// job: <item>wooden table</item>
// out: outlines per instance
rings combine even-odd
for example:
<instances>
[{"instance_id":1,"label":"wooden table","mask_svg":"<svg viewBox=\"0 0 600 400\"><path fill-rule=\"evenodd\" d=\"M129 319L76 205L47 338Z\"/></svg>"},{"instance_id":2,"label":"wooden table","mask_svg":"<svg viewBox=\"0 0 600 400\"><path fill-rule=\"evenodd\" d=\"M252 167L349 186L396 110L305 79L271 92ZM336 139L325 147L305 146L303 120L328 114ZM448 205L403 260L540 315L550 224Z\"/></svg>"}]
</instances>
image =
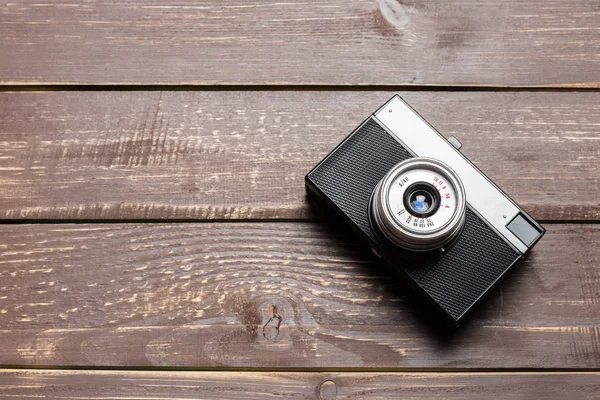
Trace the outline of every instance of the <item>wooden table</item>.
<instances>
[{"instance_id":1,"label":"wooden table","mask_svg":"<svg viewBox=\"0 0 600 400\"><path fill-rule=\"evenodd\" d=\"M10 1L0 3L0 398L121 399L422 399L443 398L456 399L600 399L600 1L596 0L410 1L386 0L268 0ZM392 93L399 93L446 136L455 135L464 143L463 152L549 230L529 258L454 335L442 334L426 321L404 289L346 234L331 227L323 214L306 202L303 179L307 171Z\"/></svg>"}]
</instances>

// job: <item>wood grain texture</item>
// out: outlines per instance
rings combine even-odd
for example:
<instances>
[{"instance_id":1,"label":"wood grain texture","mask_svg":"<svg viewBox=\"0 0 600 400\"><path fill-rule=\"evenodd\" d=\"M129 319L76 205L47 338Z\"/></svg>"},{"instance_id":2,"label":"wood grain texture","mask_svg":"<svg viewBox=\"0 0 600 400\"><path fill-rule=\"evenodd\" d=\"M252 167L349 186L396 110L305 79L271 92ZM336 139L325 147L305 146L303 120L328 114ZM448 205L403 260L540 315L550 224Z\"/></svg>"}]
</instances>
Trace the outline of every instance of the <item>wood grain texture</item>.
<instances>
[{"instance_id":1,"label":"wood grain texture","mask_svg":"<svg viewBox=\"0 0 600 400\"><path fill-rule=\"evenodd\" d=\"M250 372L171 372L139 371L76 371L54 370L0 370L0 399L31 398L96 400L115 399L137 399L141 400L170 399L177 400L190 399L247 400L271 398L328 400L359 399L437 399L464 400L490 398L501 400L526 399L565 400L585 400L600 399L600 373L379 373L294 373Z\"/></svg>"},{"instance_id":2,"label":"wood grain texture","mask_svg":"<svg viewBox=\"0 0 600 400\"><path fill-rule=\"evenodd\" d=\"M328 224L306 223L194 223L190 224L103 224L5 225L1 227L0 270L0 365L60 366L326 368L600 368L600 225L550 225L544 239L533 249L533 253L454 335L440 333L436 325L422 318L429 311L410 298L389 271L364 254L341 232L332 231Z\"/></svg>"},{"instance_id":3,"label":"wood grain texture","mask_svg":"<svg viewBox=\"0 0 600 400\"><path fill-rule=\"evenodd\" d=\"M0 82L7 84L54 83L175 84L360 84L547 86L600 87L598 24L599 2L584 0L559 0L451 1L343 0L284 2L277 0L248 1L188 0L167 3L157 0L129 1L83 1L69 0L58 2L17 0L0 4Z\"/></svg>"},{"instance_id":4,"label":"wood grain texture","mask_svg":"<svg viewBox=\"0 0 600 400\"><path fill-rule=\"evenodd\" d=\"M316 216L305 199L304 175L372 112L391 97L392 92L36 92L0 93L0 219L182 219L306 218ZM463 152L514 199L536 218L548 220L592 220L600 218L598 171L600 167L600 94L531 92L506 93L440 92L405 92L402 96L443 134L456 136L464 143Z\"/></svg>"}]
</instances>

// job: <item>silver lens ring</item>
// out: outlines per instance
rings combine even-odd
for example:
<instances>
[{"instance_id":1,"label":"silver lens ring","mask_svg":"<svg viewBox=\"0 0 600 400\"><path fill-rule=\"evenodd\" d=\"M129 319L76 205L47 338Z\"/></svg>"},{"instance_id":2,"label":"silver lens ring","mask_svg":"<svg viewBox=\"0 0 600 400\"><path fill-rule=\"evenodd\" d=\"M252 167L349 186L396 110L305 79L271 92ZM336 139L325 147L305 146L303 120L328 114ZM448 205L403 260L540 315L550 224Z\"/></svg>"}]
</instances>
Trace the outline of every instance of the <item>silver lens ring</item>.
<instances>
[{"instance_id":1,"label":"silver lens ring","mask_svg":"<svg viewBox=\"0 0 600 400\"><path fill-rule=\"evenodd\" d=\"M387 173L374 190L371 206L372 220L378 229L389 242L407 250L421 252L444 248L458 236L464 223L466 205L464 188L460 179L452 169L440 161L429 158L412 158L398 164Z\"/></svg>"}]
</instances>

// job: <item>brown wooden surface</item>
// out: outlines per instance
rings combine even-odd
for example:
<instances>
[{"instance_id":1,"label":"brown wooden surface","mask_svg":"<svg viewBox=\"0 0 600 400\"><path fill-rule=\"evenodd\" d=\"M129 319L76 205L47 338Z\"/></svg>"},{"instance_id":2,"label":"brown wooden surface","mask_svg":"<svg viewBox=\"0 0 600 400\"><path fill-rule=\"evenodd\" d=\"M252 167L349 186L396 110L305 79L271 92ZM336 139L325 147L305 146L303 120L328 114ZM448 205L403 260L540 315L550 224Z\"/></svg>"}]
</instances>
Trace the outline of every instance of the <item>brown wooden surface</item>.
<instances>
[{"instance_id":1,"label":"brown wooden surface","mask_svg":"<svg viewBox=\"0 0 600 400\"><path fill-rule=\"evenodd\" d=\"M48 399L79 399L83 400L128 399L150 400L161 399L223 399L246 400L271 398L331 400L354 399L449 399L453 400L486 399L511 400L515 399L576 400L600 399L600 373L379 373L305 373L227 372L172 372L128 371L0 370L0 399L30 399L42 397Z\"/></svg>"},{"instance_id":2,"label":"brown wooden surface","mask_svg":"<svg viewBox=\"0 0 600 400\"><path fill-rule=\"evenodd\" d=\"M246 84L342 84L474 85L525 86L575 86L596 87L600 85L598 2L586 0L558 0L450 1L343 0L284 2L277 0L248 1L186 0L175 2L148 0L131 2L115 1L32 1L16 0L0 4L0 82L8 84L55 83Z\"/></svg>"},{"instance_id":3,"label":"brown wooden surface","mask_svg":"<svg viewBox=\"0 0 600 400\"><path fill-rule=\"evenodd\" d=\"M394 92L42 92L0 93L0 219L190 219L299 218L316 217L305 200L304 175L371 112L388 99ZM598 170L600 166L600 95L596 93L517 92L513 93L445 92L406 92L401 94L444 135L456 135L464 144L463 152L533 216L545 220L593 220L600 216Z\"/></svg>"},{"instance_id":4,"label":"brown wooden surface","mask_svg":"<svg viewBox=\"0 0 600 400\"><path fill-rule=\"evenodd\" d=\"M387 270L374 263L370 255L361 254L347 236L318 223L203 223L199 224L107 224L3 225L0 259L0 361L1 365L171 367L349 368L600 368L600 248L600 225L549 225L546 237L535 248L532 254L455 335L441 334L435 325L419 318L429 310L415 305Z\"/></svg>"},{"instance_id":5,"label":"brown wooden surface","mask_svg":"<svg viewBox=\"0 0 600 400\"><path fill-rule=\"evenodd\" d=\"M585 0L427 1L399 0L315 1L243 0L37 1L17 0L0 3L0 366L0 398L111 399L249 399L262 398L323 399L600 399L600 153L600 4ZM306 201L303 176L346 135L399 88L416 89L400 94L443 134L461 139L464 153L535 218L547 221L548 232L532 253L459 330L450 335L424 317L430 313L344 231L324 221L328 217ZM146 369L151 371L104 371L104 367ZM219 372L174 372L178 367Z\"/></svg>"}]
</instances>

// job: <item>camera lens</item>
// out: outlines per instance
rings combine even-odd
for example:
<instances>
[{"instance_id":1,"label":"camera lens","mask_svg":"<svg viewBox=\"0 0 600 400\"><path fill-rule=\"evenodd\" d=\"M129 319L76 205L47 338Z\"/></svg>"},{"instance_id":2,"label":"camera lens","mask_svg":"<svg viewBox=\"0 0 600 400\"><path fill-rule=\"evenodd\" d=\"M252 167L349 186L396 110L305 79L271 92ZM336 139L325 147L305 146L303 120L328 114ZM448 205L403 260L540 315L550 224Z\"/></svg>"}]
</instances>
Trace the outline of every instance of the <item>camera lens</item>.
<instances>
[{"instance_id":1,"label":"camera lens","mask_svg":"<svg viewBox=\"0 0 600 400\"><path fill-rule=\"evenodd\" d=\"M463 185L455 172L445 164L435 159L414 157L395 165L378 184L373 193L370 208L370 218L374 232L390 243L407 250L419 252L430 251L447 247L458 237L465 219L466 197Z\"/></svg>"},{"instance_id":2,"label":"camera lens","mask_svg":"<svg viewBox=\"0 0 600 400\"><path fill-rule=\"evenodd\" d=\"M440 203L440 195L437 189L431 184L424 182L418 182L409 186L404 193L404 199L403 199L405 208L415 217L425 218L434 214L437 210Z\"/></svg>"}]
</instances>

